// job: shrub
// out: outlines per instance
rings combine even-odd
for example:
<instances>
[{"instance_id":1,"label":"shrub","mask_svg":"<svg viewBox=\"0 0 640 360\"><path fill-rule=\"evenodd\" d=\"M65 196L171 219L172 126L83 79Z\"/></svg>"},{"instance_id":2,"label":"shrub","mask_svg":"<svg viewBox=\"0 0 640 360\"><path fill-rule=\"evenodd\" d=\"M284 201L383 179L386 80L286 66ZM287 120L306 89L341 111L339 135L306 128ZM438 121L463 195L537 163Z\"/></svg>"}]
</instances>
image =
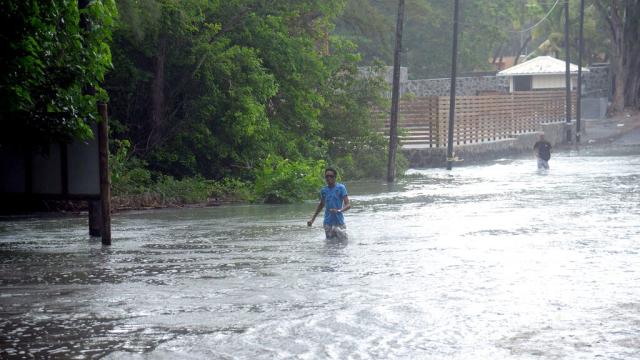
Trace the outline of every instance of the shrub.
<instances>
[{"instance_id":1,"label":"shrub","mask_svg":"<svg viewBox=\"0 0 640 360\"><path fill-rule=\"evenodd\" d=\"M110 156L110 164L109 164L111 175L112 192L114 196L126 194L141 194L147 192L152 183L152 173L146 167L146 163L139 159L129 156L130 141L125 140L115 140L115 151Z\"/></svg>"},{"instance_id":2,"label":"shrub","mask_svg":"<svg viewBox=\"0 0 640 360\"><path fill-rule=\"evenodd\" d=\"M322 176L325 165L325 161L302 160L294 161L274 156L269 156L255 173L255 189L256 195L267 203L289 203L296 202L313 197L313 196L323 184Z\"/></svg>"},{"instance_id":3,"label":"shrub","mask_svg":"<svg viewBox=\"0 0 640 360\"><path fill-rule=\"evenodd\" d=\"M340 152L341 154L336 156L332 159L335 166L343 174L343 178L351 180L358 179L386 179L388 160L388 148L387 139L378 134L373 134L369 136L357 139L348 143ZM396 154L396 173L401 177L408 168L408 161L399 148Z\"/></svg>"},{"instance_id":4,"label":"shrub","mask_svg":"<svg viewBox=\"0 0 640 360\"><path fill-rule=\"evenodd\" d=\"M115 150L110 157L110 163L112 186L112 195L117 196L126 196L146 194L159 198L160 206L189 204L206 202L210 199L220 202L251 201L255 198L249 185L237 179L228 178L221 181L207 180L200 176L178 179L174 177L152 172L146 168L147 164L142 160L129 156L130 143L126 140L115 140Z\"/></svg>"},{"instance_id":5,"label":"shrub","mask_svg":"<svg viewBox=\"0 0 640 360\"><path fill-rule=\"evenodd\" d=\"M153 191L159 194L165 203L174 204L186 204L191 203L206 202L212 189L214 186L212 181L207 181L200 177L192 178L176 179L170 176L162 175L153 188Z\"/></svg>"}]
</instances>

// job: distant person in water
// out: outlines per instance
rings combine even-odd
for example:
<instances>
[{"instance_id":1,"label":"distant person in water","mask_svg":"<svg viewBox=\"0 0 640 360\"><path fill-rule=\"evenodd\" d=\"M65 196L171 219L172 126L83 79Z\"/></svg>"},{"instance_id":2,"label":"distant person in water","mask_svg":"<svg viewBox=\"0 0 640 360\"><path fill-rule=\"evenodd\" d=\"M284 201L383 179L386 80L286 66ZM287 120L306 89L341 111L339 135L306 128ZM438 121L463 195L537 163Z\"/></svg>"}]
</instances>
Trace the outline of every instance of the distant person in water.
<instances>
[{"instance_id":1,"label":"distant person in water","mask_svg":"<svg viewBox=\"0 0 640 360\"><path fill-rule=\"evenodd\" d=\"M549 168L548 162L550 158L551 154L551 144L544 139L544 134L539 134L539 140L535 143L533 148L535 156L537 157L537 163L538 169L543 169L548 170Z\"/></svg>"},{"instance_id":2,"label":"distant person in water","mask_svg":"<svg viewBox=\"0 0 640 360\"><path fill-rule=\"evenodd\" d=\"M343 212L349 210L351 207L348 196L346 187L342 184L336 182L337 170L328 167L324 172L326 184L320 191L320 201L312 218L306 223L310 228L320 211L325 207L324 218L324 228L327 239L338 239L343 240L347 238L346 227Z\"/></svg>"}]
</instances>

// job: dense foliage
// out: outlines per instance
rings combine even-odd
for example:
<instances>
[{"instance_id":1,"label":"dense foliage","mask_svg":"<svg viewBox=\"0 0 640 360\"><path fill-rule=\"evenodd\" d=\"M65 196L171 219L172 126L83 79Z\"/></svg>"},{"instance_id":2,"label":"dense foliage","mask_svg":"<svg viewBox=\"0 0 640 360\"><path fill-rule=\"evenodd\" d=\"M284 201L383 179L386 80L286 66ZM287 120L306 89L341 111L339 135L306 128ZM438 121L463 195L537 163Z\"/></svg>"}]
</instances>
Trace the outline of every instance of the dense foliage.
<instances>
[{"instance_id":1,"label":"dense foliage","mask_svg":"<svg viewBox=\"0 0 640 360\"><path fill-rule=\"evenodd\" d=\"M322 173L317 166L323 163L339 164L350 177L379 176L385 167L386 142L377 131L381 125L369 115L373 105L387 105L382 97L384 84L380 79L364 79L358 76L358 65L361 61L357 48L351 43L331 34L333 23L345 4L343 0L319 1L259 1L237 0L224 2L196 0L118 0L121 21L114 33L112 46L114 69L107 78L106 87L110 94L114 138L131 142L127 157L141 168L178 178L195 177L217 180L233 178L256 183L255 194L270 201L278 202L305 197L318 182ZM313 179L305 175L301 183L289 175L313 169ZM292 184L284 187L287 178Z\"/></svg>"},{"instance_id":2,"label":"dense foliage","mask_svg":"<svg viewBox=\"0 0 640 360\"><path fill-rule=\"evenodd\" d=\"M292 161L285 159L269 156L256 172L255 188L257 196L270 203L286 203L303 200L312 194L317 193L319 188L323 185L322 179L320 175L324 173L324 162L304 161Z\"/></svg>"},{"instance_id":3,"label":"dense foliage","mask_svg":"<svg viewBox=\"0 0 640 360\"><path fill-rule=\"evenodd\" d=\"M106 99L106 94L100 86L112 62L108 43L116 11L115 3L111 0L96 0L80 11L77 0L23 1L0 0L0 70L0 142L25 142L46 143L56 141L69 141L73 138L88 138L92 136L90 125L96 118L96 100Z\"/></svg>"}]
</instances>

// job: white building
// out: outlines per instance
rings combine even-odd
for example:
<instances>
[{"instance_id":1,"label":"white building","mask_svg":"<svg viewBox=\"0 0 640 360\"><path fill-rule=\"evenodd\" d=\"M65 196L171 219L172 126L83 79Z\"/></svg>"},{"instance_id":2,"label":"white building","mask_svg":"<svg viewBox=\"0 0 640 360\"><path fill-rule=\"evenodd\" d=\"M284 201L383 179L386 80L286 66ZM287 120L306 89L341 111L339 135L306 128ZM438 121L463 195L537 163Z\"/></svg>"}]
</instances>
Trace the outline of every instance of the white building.
<instances>
[{"instance_id":1,"label":"white building","mask_svg":"<svg viewBox=\"0 0 640 360\"><path fill-rule=\"evenodd\" d=\"M519 91L552 90L565 89L565 61L548 56L540 56L499 72L496 76L505 76L509 77L509 92ZM571 85L572 91L576 88L578 65L570 63ZM589 69L582 67L582 73L589 72Z\"/></svg>"}]
</instances>

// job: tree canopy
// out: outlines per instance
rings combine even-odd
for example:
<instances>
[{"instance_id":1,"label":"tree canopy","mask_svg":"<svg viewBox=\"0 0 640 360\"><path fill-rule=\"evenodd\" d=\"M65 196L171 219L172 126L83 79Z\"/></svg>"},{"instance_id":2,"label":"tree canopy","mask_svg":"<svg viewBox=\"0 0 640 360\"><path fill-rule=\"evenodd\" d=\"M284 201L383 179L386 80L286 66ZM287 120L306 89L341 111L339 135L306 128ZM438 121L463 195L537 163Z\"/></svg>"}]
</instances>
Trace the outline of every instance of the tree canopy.
<instances>
[{"instance_id":1,"label":"tree canopy","mask_svg":"<svg viewBox=\"0 0 640 360\"><path fill-rule=\"evenodd\" d=\"M270 155L296 160L321 159L333 153L335 160L344 155L334 151L348 141L345 137L373 139L375 129L370 123L368 113L371 102L380 100L380 83L357 78L357 65L360 60L356 47L338 37L330 35L334 21L344 6L343 0L321 1L253 1L151 0L147 1L119 0L118 4L121 20L113 35L113 60L115 69L107 78L106 86L110 95L116 137L130 139L133 144L133 154L144 159L154 169L176 176L204 176L210 178L247 175ZM379 141L374 141L379 151L383 149Z\"/></svg>"},{"instance_id":2,"label":"tree canopy","mask_svg":"<svg viewBox=\"0 0 640 360\"><path fill-rule=\"evenodd\" d=\"M31 142L44 143L56 141L69 141L74 138L86 139L92 136L90 125L96 118L96 100L107 100L107 95L101 86L106 73L111 67L111 57L109 45L111 30L116 14L116 6L112 0L96 0L80 11L77 0L53 0L49 1L27 0L22 1L0 0L0 21L2 25L0 36L0 121L2 128L0 135L2 142Z\"/></svg>"}]
</instances>

